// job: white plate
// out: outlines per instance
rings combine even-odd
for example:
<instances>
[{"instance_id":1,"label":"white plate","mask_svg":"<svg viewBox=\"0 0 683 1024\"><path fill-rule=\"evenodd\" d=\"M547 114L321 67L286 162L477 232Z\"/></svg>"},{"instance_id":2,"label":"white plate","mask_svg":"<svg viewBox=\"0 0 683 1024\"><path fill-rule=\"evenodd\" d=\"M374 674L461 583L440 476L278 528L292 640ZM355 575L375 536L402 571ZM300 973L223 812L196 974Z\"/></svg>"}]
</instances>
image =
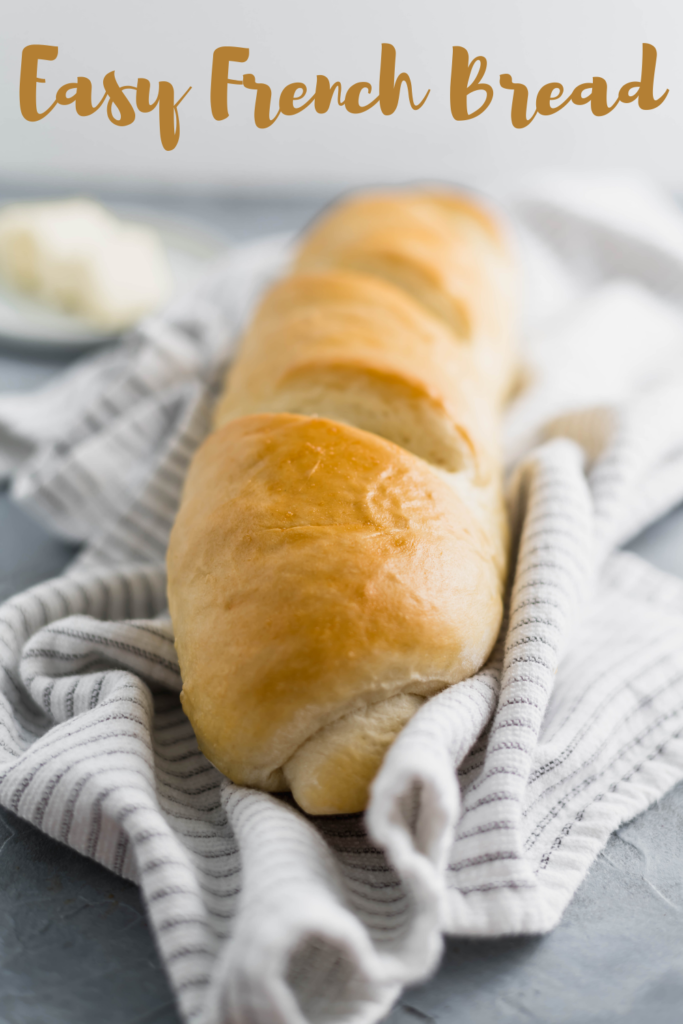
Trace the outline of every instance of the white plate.
<instances>
[{"instance_id":1,"label":"white plate","mask_svg":"<svg viewBox=\"0 0 683 1024\"><path fill-rule=\"evenodd\" d=\"M15 290L0 279L0 341L11 343L13 347L59 350L86 348L112 341L120 332L108 332L94 326L82 318L49 306ZM191 288L200 278L208 263L227 248L228 242L225 236L195 221L160 212L148 207L109 203L104 205L117 217L154 228L159 234L170 265L174 292Z\"/></svg>"}]
</instances>

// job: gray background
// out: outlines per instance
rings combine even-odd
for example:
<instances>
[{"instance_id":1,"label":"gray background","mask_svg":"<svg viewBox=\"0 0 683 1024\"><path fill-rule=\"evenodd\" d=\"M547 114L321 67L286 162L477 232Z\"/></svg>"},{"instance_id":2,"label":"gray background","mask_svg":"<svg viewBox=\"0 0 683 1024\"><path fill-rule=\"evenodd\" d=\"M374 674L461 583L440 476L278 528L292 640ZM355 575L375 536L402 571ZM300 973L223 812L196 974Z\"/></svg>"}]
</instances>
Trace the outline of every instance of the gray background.
<instances>
[{"instance_id":1,"label":"gray background","mask_svg":"<svg viewBox=\"0 0 683 1024\"><path fill-rule=\"evenodd\" d=\"M448 940L442 965L432 981L407 991L387 1020L392 1024L418 1024L425 1021L482 1024L677 1024L683 1019L683 783L652 808L614 834L575 897L559 927L548 936L479 941ZM46 837L10 813L0 809L0 1024L180 1024L136 887ZM62 570L76 550L50 536L11 501L6 491L0 492L0 600ZM234 239L273 230L301 227L320 204L320 195L297 201L255 200L167 202L169 212L193 215ZM25 353L6 345L0 349L0 390L32 388L57 372L74 356ZM639 537L630 547L660 567L683 577L683 509L679 509Z\"/></svg>"}]
</instances>

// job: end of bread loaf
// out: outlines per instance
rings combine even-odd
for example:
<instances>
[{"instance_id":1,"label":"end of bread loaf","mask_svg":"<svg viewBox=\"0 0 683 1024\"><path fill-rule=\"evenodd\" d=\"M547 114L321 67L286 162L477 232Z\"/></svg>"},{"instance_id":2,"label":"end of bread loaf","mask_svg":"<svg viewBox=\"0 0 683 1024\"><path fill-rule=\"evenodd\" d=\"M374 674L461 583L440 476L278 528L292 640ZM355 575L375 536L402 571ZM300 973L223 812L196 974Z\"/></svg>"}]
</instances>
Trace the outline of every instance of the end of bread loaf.
<instances>
[{"instance_id":1,"label":"end of bread loaf","mask_svg":"<svg viewBox=\"0 0 683 1024\"><path fill-rule=\"evenodd\" d=\"M409 693L400 693L383 701L356 709L317 732L294 753L283 767L283 776L297 803L305 812L313 815L348 814L363 811L368 803L370 786L380 767L387 751L403 728L425 701L425 697Z\"/></svg>"},{"instance_id":2,"label":"end of bread loaf","mask_svg":"<svg viewBox=\"0 0 683 1024\"><path fill-rule=\"evenodd\" d=\"M183 702L205 755L236 783L278 791L289 777L302 793L316 789L315 776L332 778L336 757L349 768L349 799L329 796L327 813L341 813L357 800L385 752L377 736L393 737L389 718L364 718L362 712L405 693L419 699L470 676L486 659L496 638L502 614L502 581L494 543L486 527L448 484L423 461L375 435L329 420L286 414L266 414L235 419L207 438L194 457L168 551L169 600L183 682ZM330 763L325 770L321 744L304 747L329 727ZM358 730L356 754L348 742L348 723ZM310 807L324 805L317 796Z\"/></svg>"}]
</instances>

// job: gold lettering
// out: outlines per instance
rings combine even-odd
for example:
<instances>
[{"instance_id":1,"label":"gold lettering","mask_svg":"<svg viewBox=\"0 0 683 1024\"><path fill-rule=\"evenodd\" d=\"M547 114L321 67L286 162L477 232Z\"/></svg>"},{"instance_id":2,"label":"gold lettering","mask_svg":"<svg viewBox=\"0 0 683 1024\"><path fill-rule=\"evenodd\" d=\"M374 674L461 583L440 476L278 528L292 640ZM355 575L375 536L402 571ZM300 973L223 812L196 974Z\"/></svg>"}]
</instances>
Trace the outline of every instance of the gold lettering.
<instances>
[{"instance_id":1,"label":"gold lettering","mask_svg":"<svg viewBox=\"0 0 683 1024\"><path fill-rule=\"evenodd\" d=\"M229 66L231 61L242 63L249 59L249 48L225 46L214 50L213 58L210 91L210 99L212 115L217 120L225 120L228 116L228 84L243 84L243 80L229 79Z\"/></svg>"},{"instance_id":2,"label":"gold lettering","mask_svg":"<svg viewBox=\"0 0 683 1024\"><path fill-rule=\"evenodd\" d=\"M429 89L418 105L413 102L412 84L408 74L402 73L395 77L396 54L395 46L388 44L382 44L379 83L379 96L380 108L383 114L390 115L394 113L399 101L402 83L406 85L410 106L415 110L420 109L425 103L430 91Z\"/></svg>"},{"instance_id":3,"label":"gold lettering","mask_svg":"<svg viewBox=\"0 0 683 1024\"><path fill-rule=\"evenodd\" d=\"M575 105L584 105L591 102L593 87L593 82L584 83L576 87L573 91L570 98Z\"/></svg>"},{"instance_id":4,"label":"gold lettering","mask_svg":"<svg viewBox=\"0 0 683 1024\"><path fill-rule=\"evenodd\" d=\"M500 83L503 88L513 90L513 95L511 109L511 120L514 127L520 129L526 127L532 122L536 115L536 109L530 119L527 117L528 101L528 89L523 83L514 83L509 74L502 74L500 77Z\"/></svg>"},{"instance_id":5,"label":"gold lettering","mask_svg":"<svg viewBox=\"0 0 683 1024\"><path fill-rule=\"evenodd\" d=\"M108 96L106 92L97 105L93 107L92 100L92 83L88 78L78 77L77 82L64 85L56 93L56 103L63 105L68 105L74 102L76 111L79 116L90 116L102 106ZM72 89L74 95L68 95Z\"/></svg>"},{"instance_id":6,"label":"gold lettering","mask_svg":"<svg viewBox=\"0 0 683 1024\"><path fill-rule=\"evenodd\" d=\"M69 83L59 88L56 95L56 102L61 105L68 105L75 102L77 95L78 86L77 83ZM70 90L73 90L73 94L69 95Z\"/></svg>"},{"instance_id":7,"label":"gold lettering","mask_svg":"<svg viewBox=\"0 0 683 1024\"><path fill-rule=\"evenodd\" d=\"M337 95L337 101L339 106L343 106L343 102L341 92L341 82L336 82L331 86L329 79L323 75L318 75L316 83L315 100L315 110L319 113L326 113L329 109L333 94L336 89Z\"/></svg>"},{"instance_id":8,"label":"gold lettering","mask_svg":"<svg viewBox=\"0 0 683 1024\"><path fill-rule=\"evenodd\" d=\"M43 60L53 61L58 57L58 46L28 45L23 49L20 74L20 85L19 89L21 115L28 121L35 122L44 118L52 111L57 104L57 98L48 109L41 113L37 109L36 87L38 83L45 83L45 79L37 77L38 73L38 61Z\"/></svg>"},{"instance_id":9,"label":"gold lettering","mask_svg":"<svg viewBox=\"0 0 683 1024\"><path fill-rule=\"evenodd\" d=\"M110 98L107 107L107 115L112 124L119 126L127 126L135 121L135 112L133 106L125 95L124 89L135 89L130 86L119 86L115 76L115 72L111 71L104 77L103 82L106 91ZM115 117L113 113L114 106L118 111L119 117Z\"/></svg>"},{"instance_id":10,"label":"gold lettering","mask_svg":"<svg viewBox=\"0 0 683 1024\"><path fill-rule=\"evenodd\" d=\"M643 44L641 80L625 84L620 90L618 100L624 103L633 102L637 97L639 108L647 110L654 109L661 105L669 94L668 88L658 99L654 99L654 79L656 67L657 53L656 48L649 44Z\"/></svg>"},{"instance_id":11,"label":"gold lettering","mask_svg":"<svg viewBox=\"0 0 683 1024\"><path fill-rule=\"evenodd\" d=\"M596 116L604 116L611 112L619 103L618 97L611 106L608 105L607 94L607 83L605 79L600 77L593 77L593 90L591 98L591 111Z\"/></svg>"},{"instance_id":12,"label":"gold lettering","mask_svg":"<svg viewBox=\"0 0 683 1024\"><path fill-rule=\"evenodd\" d=\"M167 82L160 82L159 91L160 104L159 108L160 136L163 148L167 151L173 150L179 141L180 129L178 107L191 90L191 86L186 90L176 103L174 103L174 91L172 85Z\"/></svg>"},{"instance_id":13,"label":"gold lettering","mask_svg":"<svg viewBox=\"0 0 683 1024\"><path fill-rule=\"evenodd\" d=\"M346 93L344 100L344 106L351 114L358 114L366 111L377 104L381 100L379 95L369 103L364 105L360 104L360 93L366 90L369 94L373 91L371 84L367 82L357 82L350 86Z\"/></svg>"},{"instance_id":14,"label":"gold lettering","mask_svg":"<svg viewBox=\"0 0 683 1024\"><path fill-rule=\"evenodd\" d=\"M278 119L280 112L279 108L274 118L270 119L270 112L272 93L270 86L264 83L257 83L255 79L254 75L245 73L243 77L242 84L249 89L256 90L256 95L254 111L254 120L257 127L264 129L269 127Z\"/></svg>"},{"instance_id":15,"label":"gold lettering","mask_svg":"<svg viewBox=\"0 0 683 1024\"><path fill-rule=\"evenodd\" d=\"M483 113L489 106L493 97L493 88L488 84L481 81L488 65L484 56L475 57L470 63L468 51L464 47L454 46L453 51L450 86L450 103L451 113L454 119L460 121L471 119ZM468 94L478 91L484 92L485 97L478 109L470 113L468 109ZM470 77L475 64L479 66L474 80L470 83Z\"/></svg>"},{"instance_id":16,"label":"gold lettering","mask_svg":"<svg viewBox=\"0 0 683 1024\"><path fill-rule=\"evenodd\" d=\"M92 99L92 84L89 78L79 76L75 82L69 82L58 88L53 104L43 112L37 111L36 84L46 81L38 76L38 61L43 60L55 60L58 54L58 47L28 46L23 49L20 79L20 104L22 115L28 121L38 121L45 117L58 105L66 106L74 104L78 116L89 116L99 110L108 98L107 117L116 126L127 126L135 121L135 109L124 93L129 90L136 93L136 105L139 112L148 113L159 107L159 125L161 142L165 150L174 150L179 140L180 129L178 107L192 88L187 89L178 101L174 103L174 88L170 82L163 81L159 83L158 93L154 103L150 99L150 82L143 78L138 79L137 86L120 86L113 70L103 78L105 92L101 100L94 106ZM218 60L218 72L225 71L225 91L224 100L227 114L227 60L222 64ZM235 59L235 51L248 55L248 51L240 51L235 48L223 48L229 59Z\"/></svg>"},{"instance_id":17,"label":"gold lettering","mask_svg":"<svg viewBox=\"0 0 683 1024\"><path fill-rule=\"evenodd\" d=\"M136 93L136 107L142 113L152 112L159 105L159 120L160 138L164 149L169 152L175 148L179 140L180 129L178 107L191 89L190 86L176 103L174 103L174 89L171 83L166 81L160 81L157 97L153 104L150 100L150 81L140 77L137 82Z\"/></svg>"},{"instance_id":18,"label":"gold lettering","mask_svg":"<svg viewBox=\"0 0 683 1024\"><path fill-rule=\"evenodd\" d=\"M75 101L75 107L76 111L79 116L89 116L99 110L106 100L107 95L106 91L97 105L93 107L92 100L92 85L89 78L77 77L77 89Z\"/></svg>"},{"instance_id":19,"label":"gold lettering","mask_svg":"<svg viewBox=\"0 0 683 1024\"><path fill-rule=\"evenodd\" d=\"M607 84L605 79L595 76L591 82L581 84L574 89L570 98L575 105L584 105L590 103L592 113L596 116L604 116L613 110L619 102L619 97L611 107L607 104Z\"/></svg>"},{"instance_id":20,"label":"gold lettering","mask_svg":"<svg viewBox=\"0 0 683 1024\"><path fill-rule=\"evenodd\" d=\"M571 95L561 103L556 106L551 106L552 102L560 98L564 92L564 88L561 83L555 82L551 82L541 87L537 95L536 104L537 112L543 116L548 116L557 112L562 109L571 102Z\"/></svg>"},{"instance_id":21,"label":"gold lettering","mask_svg":"<svg viewBox=\"0 0 683 1024\"><path fill-rule=\"evenodd\" d=\"M150 81L140 77L137 82L136 91L136 105L139 112L144 113L153 112L159 103L161 95L161 90L159 90L156 100L152 104L150 100L151 85Z\"/></svg>"},{"instance_id":22,"label":"gold lettering","mask_svg":"<svg viewBox=\"0 0 683 1024\"><path fill-rule=\"evenodd\" d=\"M291 116L300 112L305 109L314 102L316 98L315 94L305 103L299 106L295 106L296 102L306 96L307 88L304 83L299 82L295 82L286 86L282 91L280 97L279 106L280 112L287 116Z\"/></svg>"}]
</instances>

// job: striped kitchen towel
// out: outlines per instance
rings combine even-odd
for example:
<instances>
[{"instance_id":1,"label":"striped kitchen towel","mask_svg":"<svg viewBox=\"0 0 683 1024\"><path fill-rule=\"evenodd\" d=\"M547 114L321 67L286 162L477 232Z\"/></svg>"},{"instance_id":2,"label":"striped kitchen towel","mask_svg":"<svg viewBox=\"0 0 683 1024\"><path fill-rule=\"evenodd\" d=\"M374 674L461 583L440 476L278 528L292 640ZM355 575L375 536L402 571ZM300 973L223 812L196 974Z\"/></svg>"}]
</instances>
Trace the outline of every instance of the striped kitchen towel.
<instances>
[{"instance_id":1,"label":"striped kitchen towel","mask_svg":"<svg viewBox=\"0 0 683 1024\"><path fill-rule=\"evenodd\" d=\"M683 585L618 546L683 498L683 215L647 187L625 182L544 181L512 199L531 299L525 316L526 386L510 410L505 430L516 562L501 640L483 672L430 700L402 733L383 763L366 816L305 817L289 800L233 786L202 757L177 699L181 684L165 602L164 550L189 458L206 431L214 389L253 297L288 258L285 240L268 240L235 250L196 293L138 328L120 349L82 363L40 393L0 397L0 446L16 499L61 535L84 542L82 552L66 574L19 595L0 608L0 802L52 836L140 884L159 948L185 1020L207 1024L369 1024L384 1015L404 985L425 977L437 965L443 933L484 936L540 932L553 928L610 832L683 779Z\"/></svg>"}]
</instances>

